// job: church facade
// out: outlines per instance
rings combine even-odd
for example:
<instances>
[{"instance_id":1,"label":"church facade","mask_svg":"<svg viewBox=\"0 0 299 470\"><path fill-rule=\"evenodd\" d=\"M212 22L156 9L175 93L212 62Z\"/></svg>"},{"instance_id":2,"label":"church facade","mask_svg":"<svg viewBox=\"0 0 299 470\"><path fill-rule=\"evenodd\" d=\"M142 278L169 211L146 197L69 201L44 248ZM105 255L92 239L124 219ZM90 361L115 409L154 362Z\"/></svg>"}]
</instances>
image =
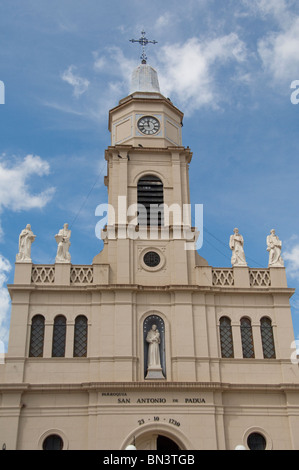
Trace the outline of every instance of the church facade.
<instances>
[{"instance_id":1,"label":"church facade","mask_svg":"<svg viewBox=\"0 0 299 470\"><path fill-rule=\"evenodd\" d=\"M243 239L236 228L231 238L232 268L214 268L195 250L199 234L191 222L188 170L192 159L191 149L182 146L182 112L160 93L157 73L147 64L142 62L133 73L131 93L109 112L110 145L104 153L107 163L108 219L102 228L103 248L90 265L72 265L69 247L71 233L66 223L56 236L57 248L56 262L51 265L37 265L31 261L31 243L36 239L29 225L20 236L14 282L9 288L12 301L11 323L8 351L0 368L0 443L8 449L121 450L132 444L139 450L231 450L239 446L246 449L299 449L299 373L297 360L290 360L294 338L289 300L294 291L287 286L285 271L280 255L280 242L274 231L270 233L268 242L271 259L267 268L248 268L243 248Z\"/></svg>"}]
</instances>

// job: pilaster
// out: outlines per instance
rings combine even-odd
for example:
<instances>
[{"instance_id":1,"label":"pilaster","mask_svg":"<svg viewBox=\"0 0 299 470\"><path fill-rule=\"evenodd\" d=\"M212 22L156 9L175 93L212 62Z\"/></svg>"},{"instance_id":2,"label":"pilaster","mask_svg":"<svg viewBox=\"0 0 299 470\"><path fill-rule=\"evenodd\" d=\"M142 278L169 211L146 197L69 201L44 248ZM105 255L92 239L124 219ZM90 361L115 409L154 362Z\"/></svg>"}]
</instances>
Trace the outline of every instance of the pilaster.
<instances>
[{"instance_id":1,"label":"pilaster","mask_svg":"<svg viewBox=\"0 0 299 470\"><path fill-rule=\"evenodd\" d=\"M109 269L110 265L108 264L93 264L93 283L97 285L108 285L109 283Z\"/></svg>"},{"instance_id":2,"label":"pilaster","mask_svg":"<svg viewBox=\"0 0 299 470\"><path fill-rule=\"evenodd\" d=\"M19 262L15 263L14 284L31 284L32 263L30 262Z\"/></svg>"},{"instance_id":3,"label":"pilaster","mask_svg":"<svg viewBox=\"0 0 299 470\"><path fill-rule=\"evenodd\" d=\"M69 263L56 263L55 266L55 284L58 285L70 285L70 276L71 264Z\"/></svg>"},{"instance_id":4,"label":"pilaster","mask_svg":"<svg viewBox=\"0 0 299 470\"><path fill-rule=\"evenodd\" d=\"M2 401L1 405L3 416L1 420L1 428L0 432L1 440L1 447L4 443L7 450L18 450L18 443L19 425L20 415L22 407L21 402L22 396L22 392L17 391L13 392L11 391L7 391L2 394Z\"/></svg>"},{"instance_id":5,"label":"pilaster","mask_svg":"<svg viewBox=\"0 0 299 470\"><path fill-rule=\"evenodd\" d=\"M241 338L240 325L239 321L235 321L231 323L232 330L233 344L234 354L234 358L243 358L243 354Z\"/></svg>"},{"instance_id":6,"label":"pilaster","mask_svg":"<svg viewBox=\"0 0 299 470\"><path fill-rule=\"evenodd\" d=\"M239 288L249 288L250 286L249 272L249 268L246 266L235 266L237 267L233 267L234 279L234 287Z\"/></svg>"},{"instance_id":7,"label":"pilaster","mask_svg":"<svg viewBox=\"0 0 299 470\"><path fill-rule=\"evenodd\" d=\"M287 282L285 268L283 267L269 267L271 282L271 287L278 287L282 288L287 287Z\"/></svg>"}]
</instances>

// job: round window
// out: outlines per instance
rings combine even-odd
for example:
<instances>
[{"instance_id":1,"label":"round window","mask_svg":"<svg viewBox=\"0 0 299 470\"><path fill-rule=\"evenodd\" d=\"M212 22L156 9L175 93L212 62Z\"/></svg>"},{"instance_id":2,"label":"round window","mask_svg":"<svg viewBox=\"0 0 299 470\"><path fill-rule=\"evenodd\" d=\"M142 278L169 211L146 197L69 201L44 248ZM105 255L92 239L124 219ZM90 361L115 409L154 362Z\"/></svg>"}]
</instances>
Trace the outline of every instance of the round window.
<instances>
[{"instance_id":1,"label":"round window","mask_svg":"<svg viewBox=\"0 0 299 470\"><path fill-rule=\"evenodd\" d=\"M143 260L146 266L151 267L157 267L160 263L161 260L159 254L153 251L148 251L144 256Z\"/></svg>"},{"instance_id":2,"label":"round window","mask_svg":"<svg viewBox=\"0 0 299 470\"><path fill-rule=\"evenodd\" d=\"M253 433L252 433L248 436L247 443L250 450L265 450L266 446L266 441L263 435L259 433L255 432Z\"/></svg>"},{"instance_id":3,"label":"round window","mask_svg":"<svg viewBox=\"0 0 299 470\"><path fill-rule=\"evenodd\" d=\"M50 435L44 440L43 445L43 450L62 450L63 446L63 441L59 435L53 434L51 435Z\"/></svg>"}]
</instances>

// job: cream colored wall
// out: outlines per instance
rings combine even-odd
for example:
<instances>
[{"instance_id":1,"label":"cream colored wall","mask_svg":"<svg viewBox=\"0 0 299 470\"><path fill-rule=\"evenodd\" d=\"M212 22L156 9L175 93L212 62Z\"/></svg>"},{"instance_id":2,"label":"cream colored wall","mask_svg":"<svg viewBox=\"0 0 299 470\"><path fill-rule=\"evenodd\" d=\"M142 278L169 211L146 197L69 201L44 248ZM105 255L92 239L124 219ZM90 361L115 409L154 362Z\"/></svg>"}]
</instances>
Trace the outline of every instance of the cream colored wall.
<instances>
[{"instance_id":1,"label":"cream colored wall","mask_svg":"<svg viewBox=\"0 0 299 470\"><path fill-rule=\"evenodd\" d=\"M137 284L121 288L99 287L95 290L84 287L79 288L59 289L51 287L34 290L30 294L24 289L14 291L11 322L11 336L5 367L5 382L54 383L73 383L93 381L143 381L143 320L153 312L162 318L165 322L167 381L184 381L274 384L298 380L298 364L291 364L292 344L294 339L288 298L290 293L276 292L246 291L231 289L210 290L181 285L180 288L158 283L159 273L146 273L144 279L140 273ZM45 317L44 358L28 358L31 323L32 317L38 313ZM73 358L74 325L77 315L85 315L88 320L88 349L87 358ZM54 317L61 314L66 317L67 325L65 358L52 358L52 340ZM219 321L222 316L227 316L231 319L234 344L234 359L221 359L219 332ZM276 355L276 359L263 359L260 329L260 319L267 315L272 321ZM244 316L252 320L255 359L243 359L240 330L240 319ZM153 287L154 281L162 286ZM161 279L167 274L161 272ZM170 279L171 269L167 270Z\"/></svg>"},{"instance_id":2,"label":"cream colored wall","mask_svg":"<svg viewBox=\"0 0 299 470\"><path fill-rule=\"evenodd\" d=\"M153 445L153 436L158 433L165 434L187 449L232 449L239 444L245 444L250 432L261 432L266 436L269 449L299 449L298 365L290 362L293 333L289 303L290 290L285 287L284 270L278 269L271 278L272 287L264 288L248 287L246 270L242 270L237 287L157 285L154 289L139 278L140 284L82 286L37 285L31 287L24 276L19 284L10 288L13 296L9 350L4 365L0 366L1 387L0 400L0 438L9 448L28 449L40 448L44 439L48 434L57 432L64 440L67 449L124 449L131 435L137 437L137 444L149 448ZM165 324L167 377L162 386L144 381L143 360L143 321L150 314L160 315ZM36 314L44 315L46 322L44 358L28 358L31 319ZM88 353L86 358L72 358L75 316L83 314L88 317ZM67 317L67 342L65 358L51 358L53 322L58 313ZM224 314L232 319L235 359L221 359L219 336L219 320ZM259 326L260 317L267 315L272 319L277 360L263 359ZM253 326L255 359L242 359L240 320L242 316L250 317ZM150 406L136 405L136 397L152 397L154 389L156 396L166 397L168 405ZM118 404L115 397L102 397L104 390L127 393L132 401L128 406ZM185 396L205 397L205 403L199 406L185 405ZM169 424L169 418L180 423L179 427ZM66 278L60 269L59 281ZM203 265L202 270L207 274L210 268ZM153 421L158 415L159 423ZM241 277L245 285L241 287Z\"/></svg>"},{"instance_id":3,"label":"cream colored wall","mask_svg":"<svg viewBox=\"0 0 299 470\"><path fill-rule=\"evenodd\" d=\"M281 390L278 386L268 387L267 391L258 389L232 386L228 388L219 384L201 385L174 384L167 389L160 387L131 387L127 384L92 384L88 383L81 386L61 385L54 389L48 386L34 385L20 393L11 389L6 392L2 405L2 411L0 431L0 441L6 443L7 449L41 449L43 441L48 434L58 433L64 441L64 449L104 449L113 450L123 449L135 439L138 450L151 449L151 440L154 435L163 434L176 441L183 450L234 449L238 444L246 445L248 435L252 432L260 432L267 438L267 449L274 450L299 449L298 428L298 394L295 390L291 391ZM148 397L162 399L165 403L150 405L141 404L137 401ZM199 404L185 404L187 400L196 397L203 401Z\"/></svg>"}]
</instances>

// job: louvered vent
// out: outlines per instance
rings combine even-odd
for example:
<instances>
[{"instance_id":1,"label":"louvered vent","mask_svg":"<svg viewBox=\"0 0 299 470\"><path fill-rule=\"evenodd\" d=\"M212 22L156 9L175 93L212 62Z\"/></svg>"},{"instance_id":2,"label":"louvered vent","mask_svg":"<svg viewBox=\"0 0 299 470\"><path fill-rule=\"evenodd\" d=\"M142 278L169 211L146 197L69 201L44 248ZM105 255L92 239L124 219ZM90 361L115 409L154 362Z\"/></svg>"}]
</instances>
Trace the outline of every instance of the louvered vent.
<instances>
[{"instance_id":1,"label":"louvered vent","mask_svg":"<svg viewBox=\"0 0 299 470\"><path fill-rule=\"evenodd\" d=\"M159 226L163 225L164 214L162 205L164 201L163 194L163 184L161 180L157 177L152 175L148 175L141 178L138 182L137 190L138 210L139 212L138 217L138 221L139 225L146 226L154 225Z\"/></svg>"}]
</instances>

